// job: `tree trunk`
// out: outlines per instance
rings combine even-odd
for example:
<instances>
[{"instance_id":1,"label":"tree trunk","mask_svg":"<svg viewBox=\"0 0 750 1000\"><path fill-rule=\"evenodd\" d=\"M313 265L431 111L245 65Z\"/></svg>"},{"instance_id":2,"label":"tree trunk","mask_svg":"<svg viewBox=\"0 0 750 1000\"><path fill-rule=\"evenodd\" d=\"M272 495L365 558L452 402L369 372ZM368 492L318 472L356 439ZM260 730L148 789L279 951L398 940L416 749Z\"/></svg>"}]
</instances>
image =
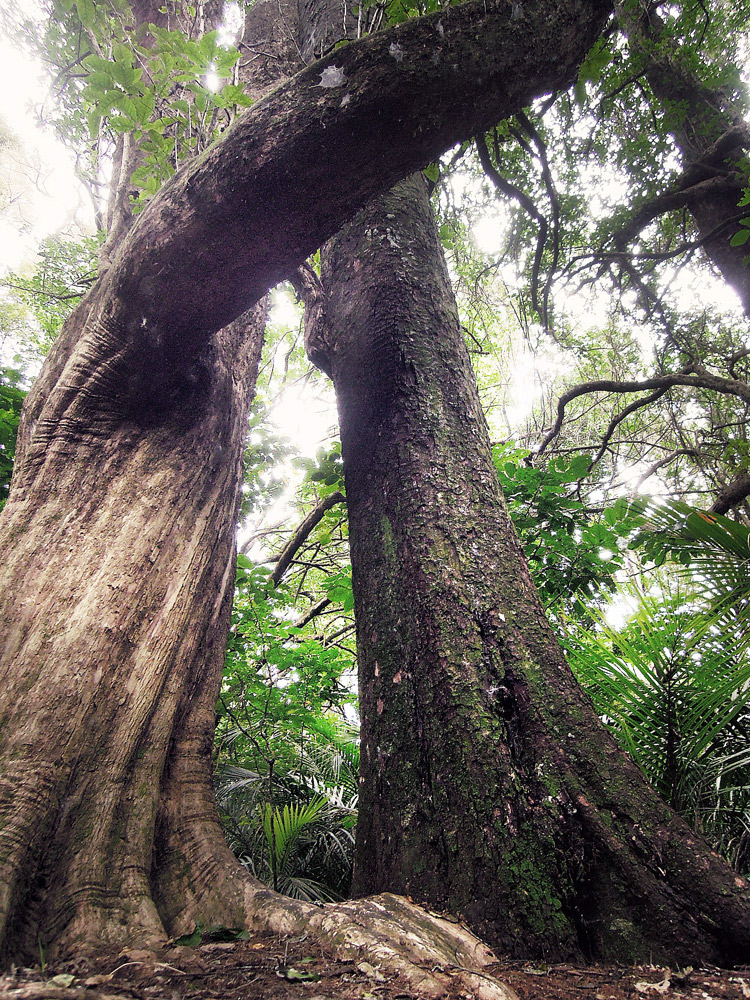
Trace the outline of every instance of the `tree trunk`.
<instances>
[{"instance_id":1,"label":"tree trunk","mask_svg":"<svg viewBox=\"0 0 750 1000\"><path fill-rule=\"evenodd\" d=\"M307 934L343 958L377 963L422 996L444 995L453 977L435 967L455 969L460 982L486 1000L513 1000L506 988L473 974L494 959L490 951L463 927L427 915L394 896L322 908L277 896L249 877L226 846L215 810L210 768L215 704L221 676L235 569L234 546L241 458L265 315L261 307L215 336L173 410L158 420L150 406L141 420L121 424L102 411L100 399L81 427L65 424L49 437L41 466L22 458L0 528L7 584L0 597L3 644L0 731L0 961L35 961L40 943L49 954L80 954L110 946L155 946L195 925L258 926L284 934ZM62 339L72 338L94 304L91 300L68 322Z\"/></svg>"},{"instance_id":2,"label":"tree trunk","mask_svg":"<svg viewBox=\"0 0 750 1000\"><path fill-rule=\"evenodd\" d=\"M375 192L439 153L446 145L570 78L610 9L606 0L577 0L564 8L550 3L527 4L524 25L512 21L506 5L470 4L346 47L259 102L214 148L184 169L146 207L112 255L106 272L66 325L29 397L20 428L13 490L0 521L3 564L0 609L0 953L4 960L33 959L39 948L78 954L91 946L156 943L196 922L235 924L247 919L286 932L307 931L342 955L369 956L409 977L416 990L437 993L448 985L434 965L482 967L491 955L464 929L421 914L393 897L323 909L277 898L246 877L221 838L210 788L210 738L234 575L234 531L245 417L257 365L262 309L236 318ZM505 996L503 990L469 980L478 995Z\"/></svg>"},{"instance_id":3,"label":"tree trunk","mask_svg":"<svg viewBox=\"0 0 750 1000\"><path fill-rule=\"evenodd\" d=\"M212 339L166 415L149 408L125 422L99 399L83 401L77 420L35 430L36 462L23 453L0 530L5 561L2 597L3 644L0 743L2 841L0 913L7 915L4 955L33 952L37 941L71 947L85 940L163 936L162 922L151 900L151 880L159 891L166 877L159 862L174 850L175 802L185 796L201 821L207 817L214 839L222 840L210 802L210 730L223 657L234 576L234 540L247 408L253 394L265 314L260 306ZM86 308L73 315L63 337L71 337L85 319ZM187 899L170 901L170 916L185 909ZM153 856L154 827L159 824L158 851Z\"/></svg>"},{"instance_id":4,"label":"tree trunk","mask_svg":"<svg viewBox=\"0 0 750 1000\"><path fill-rule=\"evenodd\" d=\"M423 179L417 176L370 204L331 244L324 259L329 357L339 404L346 481L357 627L362 725L362 780L355 867L355 892L397 891L459 915L492 946L517 954L564 958L583 954L623 960L736 961L746 957L750 939L747 887L658 797L602 727L590 703L573 678L541 608L498 486L489 441Z\"/></svg>"}]
</instances>

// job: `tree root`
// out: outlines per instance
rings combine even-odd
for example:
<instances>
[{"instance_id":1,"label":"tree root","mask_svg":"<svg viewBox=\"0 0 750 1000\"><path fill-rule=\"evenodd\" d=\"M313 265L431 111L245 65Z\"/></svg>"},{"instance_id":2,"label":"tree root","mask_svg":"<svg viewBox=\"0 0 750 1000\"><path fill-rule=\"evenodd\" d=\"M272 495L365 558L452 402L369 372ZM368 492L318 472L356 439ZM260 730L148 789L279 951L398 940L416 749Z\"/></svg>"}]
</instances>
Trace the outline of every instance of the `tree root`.
<instances>
[{"instance_id":1,"label":"tree root","mask_svg":"<svg viewBox=\"0 0 750 1000\"><path fill-rule=\"evenodd\" d=\"M411 989L424 998L442 998L456 982L479 1000L518 1000L514 991L481 971L496 960L491 950L462 925L427 912L401 896L385 893L373 897L320 906L280 896L266 889L247 888L246 910L251 926L286 935L306 933L332 952L339 959L368 963L381 974L402 976Z\"/></svg>"}]
</instances>

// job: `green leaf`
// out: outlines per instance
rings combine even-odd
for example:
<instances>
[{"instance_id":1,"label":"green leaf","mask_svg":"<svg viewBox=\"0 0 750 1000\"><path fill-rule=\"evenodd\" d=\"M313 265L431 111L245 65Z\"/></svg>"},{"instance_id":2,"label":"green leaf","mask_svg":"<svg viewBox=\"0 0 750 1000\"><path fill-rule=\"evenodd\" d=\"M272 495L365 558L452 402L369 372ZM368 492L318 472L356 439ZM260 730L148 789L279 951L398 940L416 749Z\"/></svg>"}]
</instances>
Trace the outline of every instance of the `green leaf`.
<instances>
[{"instance_id":1,"label":"green leaf","mask_svg":"<svg viewBox=\"0 0 750 1000\"><path fill-rule=\"evenodd\" d=\"M209 942L213 943L220 942L233 942L249 940L250 934L245 928L229 927L222 925L207 927L201 936L204 943Z\"/></svg>"},{"instance_id":2,"label":"green leaf","mask_svg":"<svg viewBox=\"0 0 750 1000\"><path fill-rule=\"evenodd\" d=\"M96 5L94 0L76 0L76 10L79 18L83 26L86 30L92 30L96 21Z\"/></svg>"},{"instance_id":3,"label":"green leaf","mask_svg":"<svg viewBox=\"0 0 750 1000\"><path fill-rule=\"evenodd\" d=\"M276 975L288 981L297 982L318 982L322 977L317 973L301 971L291 967L282 967L277 970Z\"/></svg>"},{"instance_id":4,"label":"green leaf","mask_svg":"<svg viewBox=\"0 0 750 1000\"><path fill-rule=\"evenodd\" d=\"M197 947L202 943L203 937L204 925L199 921L192 932L174 939L173 944L177 946Z\"/></svg>"}]
</instances>

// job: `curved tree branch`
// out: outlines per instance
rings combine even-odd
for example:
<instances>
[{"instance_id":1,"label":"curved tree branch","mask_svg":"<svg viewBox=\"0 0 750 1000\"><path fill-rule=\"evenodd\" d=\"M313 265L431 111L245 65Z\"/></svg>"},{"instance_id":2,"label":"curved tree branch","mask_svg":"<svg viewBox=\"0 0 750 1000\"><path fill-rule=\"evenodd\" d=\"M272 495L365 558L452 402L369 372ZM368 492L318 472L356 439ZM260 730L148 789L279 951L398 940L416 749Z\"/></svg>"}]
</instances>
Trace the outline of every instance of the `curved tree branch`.
<instances>
[{"instance_id":1,"label":"curved tree branch","mask_svg":"<svg viewBox=\"0 0 750 1000\"><path fill-rule=\"evenodd\" d=\"M593 392L620 393L642 392L656 389L661 396L672 387L681 386L709 389L723 394L737 396L750 404L750 385L739 380L715 375L697 364L681 372L657 376L639 381L596 380L577 385L562 395L558 402L556 423L543 440L536 454L541 455L560 432L564 419L566 406L576 398Z\"/></svg>"},{"instance_id":2,"label":"curved tree branch","mask_svg":"<svg viewBox=\"0 0 750 1000\"><path fill-rule=\"evenodd\" d=\"M738 174L712 176L699 180L689 186L677 185L643 204L621 229L614 234L613 241L616 248L622 252L648 224L666 213L683 208L692 209L698 202L734 192L739 200L743 187ZM711 233L706 235L701 242L713 239L715 234Z\"/></svg>"},{"instance_id":3,"label":"curved tree branch","mask_svg":"<svg viewBox=\"0 0 750 1000\"><path fill-rule=\"evenodd\" d=\"M560 254L560 204L549 164L546 145L536 129L522 109L516 117L532 140L536 149L541 168L543 180L552 211L552 260L547 275L543 291L543 310L542 317L545 328L549 327L548 317L549 307L549 300L553 278L556 272Z\"/></svg>"},{"instance_id":4,"label":"curved tree branch","mask_svg":"<svg viewBox=\"0 0 750 1000\"><path fill-rule=\"evenodd\" d=\"M660 388L647 395L635 400L618 413L610 422L605 432L600 446L589 467L589 471L601 460L617 427L630 415L637 410L649 405L659 399L669 391L669 388Z\"/></svg>"},{"instance_id":5,"label":"curved tree branch","mask_svg":"<svg viewBox=\"0 0 750 1000\"><path fill-rule=\"evenodd\" d=\"M297 267L366 202L455 143L487 129L549 91L567 85L613 9L610 0L534 0L525 4L523 20L513 20L508 0L472 0L348 44L305 69L238 117L217 143L180 170L149 203L123 241L115 259L60 337L27 405L22 443L33 436L37 442L18 456L30 475L43 465L51 441L97 427L104 438L122 421L159 418L180 396L185 379L199 379L199 357L211 337Z\"/></svg>"},{"instance_id":6,"label":"curved tree branch","mask_svg":"<svg viewBox=\"0 0 750 1000\"><path fill-rule=\"evenodd\" d=\"M671 451L665 456L648 466L646 470L641 474L632 486L633 492L637 492L643 483L662 468L670 464L676 458L683 455L690 456L696 456L695 449L685 448L680 448ZM622 485L621 481L618 485Z\"/></svg>"},{"instance_id":7,"label":"curved tree branch","mask_svg":"<svg viewBox=\"0 0 750 1000\"><path fill-rule=\"evenodd\" d=\"M300 629L320 615L332 602L330 598L326 597L320 600L313 605L303 614L294 621L293 626Z\"/></svg>"}]
</instances>

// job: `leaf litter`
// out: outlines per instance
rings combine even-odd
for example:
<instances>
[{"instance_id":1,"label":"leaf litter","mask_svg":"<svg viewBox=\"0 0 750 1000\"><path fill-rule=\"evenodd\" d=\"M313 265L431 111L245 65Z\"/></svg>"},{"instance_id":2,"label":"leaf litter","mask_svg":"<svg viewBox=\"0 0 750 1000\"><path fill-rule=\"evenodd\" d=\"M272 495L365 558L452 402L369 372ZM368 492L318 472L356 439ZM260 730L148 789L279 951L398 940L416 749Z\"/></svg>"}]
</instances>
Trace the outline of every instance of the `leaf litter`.
<instances>
[{"instance_id":1,"label":"leaf litter","mask_svg":"<svg viewBox=\"0 0 750 1000\"><path fill-rule=\"evenodd\" d=\"M156 952L143 950L109 951L92 958L46 964L44 968L13 968L0 976L0 996L5 1000L422 1000L404 982L366 961L340 961L318 948L308 939L285 939L272 933L252 933L246 939L211 941L190 946L175 943ZM506 959L483 971L511 988L520 1000L659 1000L747 1000L750 996L750 966L734 970L703 967L681 970L650 966L543 964ZM466 987L456 981L445 1000L473 1000Z\"/></svg>"}]
</instances>

